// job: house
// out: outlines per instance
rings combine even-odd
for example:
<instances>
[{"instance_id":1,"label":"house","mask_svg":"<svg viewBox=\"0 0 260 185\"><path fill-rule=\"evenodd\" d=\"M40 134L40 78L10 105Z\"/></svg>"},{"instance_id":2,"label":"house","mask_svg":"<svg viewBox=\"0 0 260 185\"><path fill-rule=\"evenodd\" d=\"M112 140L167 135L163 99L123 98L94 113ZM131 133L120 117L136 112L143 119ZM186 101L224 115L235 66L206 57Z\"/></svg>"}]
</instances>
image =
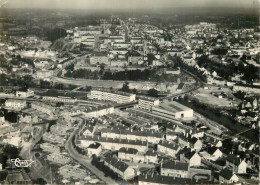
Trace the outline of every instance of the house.
<instances>
[{"instance_id":1,"label":"house","mask_svg":"<svg viewBox=\"0 0 260 185\"><path fill-rule=\"evenodd\" d=\"M107 58L107 54L103 53L95 53L93 57L92 55L90 58L90 65L102 65L100 64L106 65L110 65L110 62L108 56Z\"/></svg>"},{"instance_id":2,"label":"house","mask_svg":"<svg viewBox=\"0 0 260 185\"><path fill-rule=\"evenodd\" d=\"M235 170L233 171L239 174L248 173L246 172L247 166L247 162L246 164L245 160L242 160L238 157L232 154L229 154L226 158L226 167L230 169Z\"/></svg>"},{"instance_id":3,"label":"house","mask_svg":"<svg viewBox=\"0 0 260 185\"><path fill-rule=\"evenodd\" d=\"M194 137L190 140L191 146L191 148L196 151L199 152L202 148L203 143L202 142L201 140Z\"/></svg>"},{"instance_id":4,"label":"house","mask_svg":"<svg viewBox=\"0 0 260 185\"><path fill-rule=\"evenodd\" d=\"M166 133L166 140L168 141L172 141L176 139L177 139L177 138L180 133L171 131L170 131Z\"/></svg>"},{"instance_id":5,"label":"house","mask_svg":"<svg viewBox=\"0 0 260 185\"><path fill-rule=\"evenodd\" d=\"M190 168L192 166L200 166L201 164L201 156L197 153L194 151L192 152L188 152L180 155L181 162L182 161L189 163Z\"/></svg>"},{"instance_id":6,"label":"house","mask_svg":"<svg viewBox=\"0 0 260 185\"><path fill-rule=\"evenodd\" d=\"M101 154L102 149L101 144L100 144L96 142L91 144L90 144L87 149L87 153L89 157L90 156L94 155L99 156L100 152Z\"/></svg>"},{"instance_id":7,"label":"house","mask_svg":"<svg viewBox=\"0 0 260 185\"><path fill-rule=\"evenodd\" d=\"M225 169L221 170L219 174L219 182L221 183L228 184L232 184L238 182L239 179L238 179L237 175L232 172L232 171L227 169L226 167Z\"/></svg>"},{"instance_id":8,"label":"house","mask_svg":"<svg viewBox=\"0 0 260 185\"><path fill-rule=\"evenodd\" d=\"M168 161L166 162L161 164L161 175L164 176L168 176L180 178L188 178L189 176L189 163L182 162L176 161Z\"/></svg>"},{"instance_id":9,"label":"house","mask_svg":"<svg viewBox=\"0 0 260 185\"><path fill-rule=\"evenodd\" d=\"M190 143L188 139L188 138L183 135L180 135L178 138L178 144L182 146L183 147L188 147L189 148L190 147Z\"/></svg>"},{"instance_id":10,"label":"house","mask_svg":"<svg viewBox=\"0 0 260 185\"><path fill-rule=\"evenodd\" d=\"M111 169L113 171L119 175L122 179L127 180L133 179L135 176L135 170L131 167L129 166L125 163L121 161L120 161L117 159L110 157L106 157L104 160L104 165L105 165Z\"/></svg>"},{"instance_id":11,"label":"house","mask_svg":"<svg viewBox=\"0 0 260 185\"><path fill-rule=\"evenodd\" d=\"M223 153L218 149L220 148L212 147L208 147L205 151L201 152L202 156L206 159L210 160L215 161L222 157L223 155Z\"/></svg>"},{"instance_id":12,"label":"house","mask_svg":"<svg viewBox=\"0 0 260 185\"><path fill-rule=\"evenodd\" d=\"M118 153L118 157L119 159L131 161L137 163L157 163L157 153L153 150L149 150L145 152L140 152L137 150L133 148L127 148L123 147L119 149Z\"/></svg>"},{"instance_id":13,"label":"house","mask_svg":"<svg viewBox=\"0 0 260 185\"><path fill-rule=\"evenodd\" d=\"M137 157L136 156L138 152L138 150L133 148L125 148L123 147L119 149L118 152L118 158L123 160L134 161L134 159L135 159L139 158Z\"/></svg>"},{"instance_id":14,"label":"house","mask_svg":"<svg viewBox=\"0 0 260 185\"><path fill-rule=\"evenodd\" d=\"M157 147L157 151L173 157L175 157L175 155L179 152L180 148L180 146L176 143L163 140L162 140L158 143Z\"/></svg>"},{"instance_id":15,"label":"house","mask_svg":"<svg viewBox=\"0 0 260 185\"><path fill-rule=\"evenodd\" d=\"M90 125L86 125L84 132L83 130L83 135L86 136L93 136L95 132L96 128L96 126Z\"/></svg>"},{"instance_id":16,"label":"house","mask_svg":"<svg viewBox=\"0 0 260 185\"><path fill-rule=\"evenodd\" d=\"M201 130L196 129L198 130L191 130L190 133L191 137L200 138L204 137L204 131L200 129Z\"/></svg>"}]
</instances>

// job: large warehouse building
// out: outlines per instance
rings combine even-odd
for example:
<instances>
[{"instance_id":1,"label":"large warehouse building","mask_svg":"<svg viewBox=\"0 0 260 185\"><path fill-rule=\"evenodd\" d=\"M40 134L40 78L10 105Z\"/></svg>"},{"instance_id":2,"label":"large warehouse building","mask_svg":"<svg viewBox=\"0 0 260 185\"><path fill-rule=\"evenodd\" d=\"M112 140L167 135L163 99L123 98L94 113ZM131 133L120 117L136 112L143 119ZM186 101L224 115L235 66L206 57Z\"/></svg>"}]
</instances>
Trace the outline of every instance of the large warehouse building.
<instances>
[{"instance_id":1,"label":"large warehouse building","mask_svg":"<svg viewBox=\"0 0 260 185\"><path fill-rule=\"evenodd\" d=\"M190 118L193 117L193 110L183 105L176 102L172 102L168 101L167 102L161 103L157 106L153 106L152 109L152 113L158 116L160 116L172 119L186 118Z\"/></svg>"}]
</instances>

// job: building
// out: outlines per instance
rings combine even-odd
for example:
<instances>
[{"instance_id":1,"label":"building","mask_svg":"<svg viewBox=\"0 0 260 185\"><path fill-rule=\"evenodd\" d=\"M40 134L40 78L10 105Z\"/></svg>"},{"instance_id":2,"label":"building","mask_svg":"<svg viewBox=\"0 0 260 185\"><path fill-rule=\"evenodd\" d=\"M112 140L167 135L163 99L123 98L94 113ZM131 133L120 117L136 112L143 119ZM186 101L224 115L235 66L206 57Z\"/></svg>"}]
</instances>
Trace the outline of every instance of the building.
<instances>
[{"instance_id":1,"label":"building","mask_svg":"<svg viewBox=\"0 0 260 185\"><path fill-rule=\"evenodd\" d=\"M193 110L179 103L175 102L171 102L167 101L169 102L160 103L160 105L152 107L152 113L158 116L165 117L171 119L189 118L192 118L193 116Z\"/></svg>"},{"instance_id":2,"label":"building","mask_svg":"<svg viewBox=\"0 0 260 185\"><path fill-rule=\"evenodd\" d=\"M87 152L88 156L92 157L90 156L94 155L99 156L100 152L101 154L102 148L101 144L97 143L93 143L89 145L87 149Z\"/></svg>"},{"instance_id":3,"label":"building","mask_svg":"<svg viewBox=\"0 0 260 185\"><path fill-rule=\"evenodd\" d=\"M35 78L40 79L44 79L49 78L53 76L53 72L55 71L51 70L38 70L37 72L36 70L35 77Z\"/></svg>"},{"instance_id":4,"label":"building","mask_svg":"<svg viewBox=\"0 0 260 185\"><path fill-rule=\"evenodd\" d=\"M90 126L88 123L84 129L84 131L82 131L82 134L85 136L93 136L96 129L96 127L95 126L90 124Z\"/></svg>"},{"instance_id":5,"label":"building","mask_svg":"<svg viewBox=\"0 0 260 185\"><path fill-rule=\"evenodd\" d=\"M235 183L239 181L238 176L232 172L233 171L227 169L226 167L225 169L221 170L219 174L219 182L222 183L227 184L231 184Z\"/></svg>"},{"instance_id":6,"label":"building","mask_svg":"<svg viewBox=\"0 0 260 185\"><path fill-rule=\"evenodd\" d=\"M104 53L95 53L93 57L92 55L90 58L90 64L93 65L101 65L101 64L109 66L110 64L110 62L108 56Z\"/></svg>"},{"instance_id":7,"label":"building","mask_svg":"<svg viewBox=\"0 0 260 185\"><path fill-rule=\"evenodd\" d=\"M61 96L56 97L48 96L43 96L43 98L42 96L43 100L47 100L55 102L71 103L74 103L78 100L73 98Z\"/></svg>"},{"instance_id":8,"label":"building","mask_svg":"<svg viewBox=\"0 0 260 185\"><path fill-rule=\"evenodd\" d=\"M101 137L103 137L115 139L123 139L141 141L146 141L150 143L159 143L163 138L163 133L156 132L152 130L153 131L140 131L126 130L118 129L110 128L112 129L104 128L100 130L101 133Z\"/></svg>"},{"instance_id":9,"label":"building","mask_svg":"<svg viewBox=\"0 0 260 185\"><path fill-rule=\"evenodd\" d=\"M7 101L6 99L5 105L7 108L22 109L26 107L27 106L26 101L22 100L20 100L8 99Z\"/></svg>"},{"instance_id":10,"label":"building","mask_svg":"<svg viewBox=\"0 0 260 185\"><path fill-rule=\"evenodd\" d=\"M139 61L143 61L143 55L142 57L139 53L139 55L132 55L128 57L128 64L131 65L138 65Z\"/></svg>"},{"instance_id":11,"label":"building","mask_svg":"<svg viewBox=\"0 0 260 185\"><path fill-rule=\"evenodd\" d=\"M260 94L260 88L256 86L252 86L240 85L234 85L233 87L233 91L236 91L234 92L238 91L247 92L247 93Z\"/></svg>"},{"instance_id":12,"label":"building","mask_svg":"<svg viewBox=\"0 0 260 185\"><path fill-rule=\"evenodd\" d=\"M16 97L21 97L25 98L34 96L34 91L32 91L28 89L26 92L20 91L16 91Z\"/></svg>"},{"instance_id":13,"label":"building","mask_svg":"<svg viewBox=\"0 0 260 185\"><path fill-rule=\"evenodd\" d=\"M90 146L90 144L94 143L96 142L101 144L102 145L102 149L107 150L120 150L120 148L133 148L139 151L140 152L146 152L148 149L148 142L146 141L134 140L120 139L116 138L116 139L100 137L98 136L81 136L77 141L77 145L78 145L83 148L86 148Z\"/></svg>"},{"instance_id":14,"label":"building","mask_svg":"<svg viewBox=\"0 0 260 185\"><path fill-rule=\"evenodd\" d=\"M176 90L178 91L182 91L184 89L185 85L184 83L180 83L177 88Z\"/></svg>"},{"instance_id":15,"label":"building","mask_svg":"<svg viewBox=\"0 0 260 185\"><path fill-rule=\"evenodd\" d=\"M201 156L197 153L194 151L193 152L189 152L182 154L181 153L180 159L181 157L181 161L183 161L189 163L190 168L192 166L200 166L201 164Z\"/></svg>"},{"instance_id":16,"label":"building","mask_svg":"<svg viewBox=\"0 0 260 185\"><path fill-rule=\"evenodd\" d=\"M161 165L161 175L164 176L168 176L180 178L189 178L189 163L182 162L176 161L168 161L162 164Z\"/></svg>"},{"instance_id":17,"label":"building","mask_svg":"<svg viewBox=\"0 0 260 185\"><path fill-rule=\"evenodd\" d=\"M149 97L141 96L143 97L138 97L138 108L146 110L151 111L153 106L158 106L160 102L159 103L159 99Z\"/></svg>"},{"instance_id":18,"label":"building","mask_svg":"<svg viewBox=\"0 0 260 185\"><path fill-rule=\"evenodd\" d=\"M114 107L112 106L103 105L105 106L100 106L95 108L91 107L82 112L83 115L87 118L95 118L103 116L103 115L112 114L114 113Z\"/></svg>"},{"instance_id":19,"label":"building","mask_svg":"<svg viewBox=\"0 0 260 185\"><path fill-rule=\"evenodd\" d=\"M245 174L247 173L246 168L247 170L247 162L246 164L245 160L241 160L240 158L232 154L229 154L226 158L226 167L230 169L239 174Z\"/></svg>"},{"instance_id":20,"label":"building","mask_svg":"<svg viewBox=\"0 0 260 185\"><path fill-rule=\"evenodd\" d=\"M129 180L134 178L136 173L134 169L123 162L111 157L106 157L104 160L104 164L108 167L113 171L118 174L121 178L125 180Z\"/></svg>"},{"instance_id":21,"label":"building","mask_svg":"<svg viewBox=\"0 0 260 185\"><path fill-rule=\"evenodd\" d=\"M215 161L222 157L223 155L223 153L218 149L220 148L213 147L209 147L203 152L202 153L203 157L206 159L210 160Z\"/></svg>"},{"instance_id":22,"label":"building","mask_svg":"<svg viewBox=\"0 0 260 185\"><path fill-rule=\"evenodd\" d=\"M157 151L166 154L164 155L168 155L172 157L176 157L174 156L179 152L180 148L181 147L177 144L173 142L170 142L165 140L161 140L158 144L157 147Z\"/></svg>"},{"instance_id":23,"label":"building","mask_svg":"<svg viewBox=\"0 0 260 185\"><path fill-rule=\"evenodd\" d=\"M90 97L88 98L92 99L103 100L116 102L121 104L125 103L129 103L135 101L136 96L137 95L128 93L117 91L109 91L104 89L96 88L97 89L92 89L90 93Z\"/></svg>"},{"instance_id":24,"label":"building","mask_svg":"<svg viewBox=\"0 0 260 185\"><path fill-rule=\"evenodd\" d=\"M142 173L139 177L138 175L138 184L141 185L164 185L175 184L192 184L192 183L191 179L187 178L179 178L168 176L164 176L157 174L146 174Z\"/></svg>"},{"instance_id":25,"label":"building","mask_svg":"<svg viewBox=\"0 0 260 185\"><path fill-rule=\"evenodd\" d=\"M133 148L128 148L122 147L124 148L120 148L118 152L118 158L122 160L125 160L130 161L136 163L157 163L157 155L155 151L153 150L149 150L146 152L140 152L137 150Z\"/></svg>"},{"instance_id":26,"label":"building","mask_svg":"<svg viewBox=\"0 0 260 185\"><path fill-rule=\"evenodd\" d=\"M196 138L192 138L190 141L191 145L191 148L196 151L199 152L202 148L202 146L203 144L201 140Z\"/></svg>"}]
</instances>

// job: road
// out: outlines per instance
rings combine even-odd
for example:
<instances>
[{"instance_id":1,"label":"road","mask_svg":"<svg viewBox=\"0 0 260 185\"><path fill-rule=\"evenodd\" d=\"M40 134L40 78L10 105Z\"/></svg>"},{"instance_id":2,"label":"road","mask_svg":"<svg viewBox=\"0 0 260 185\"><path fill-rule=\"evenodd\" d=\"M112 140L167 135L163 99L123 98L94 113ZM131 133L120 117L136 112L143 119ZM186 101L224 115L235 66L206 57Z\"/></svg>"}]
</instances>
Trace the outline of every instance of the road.
<instances>
[{"instance_id":1,"label":"road","mask_svg":"<svg viewBox=\"0 0 260 185\"><path fill-rule=\"evenodd\" d=\"M72 144L72 138L78 133L79 129L78 130L79 124L78 126L73 132L70 136L66 143L65 144L65 148L68 152L71 157L85 167L94 174L102 180L107 184L117 184L114 180L108 177L105 177L103 172L102 172L96 168L96 167L91 164L91 159L78 153L74 148Z\"/></svg>"}]
</instances>

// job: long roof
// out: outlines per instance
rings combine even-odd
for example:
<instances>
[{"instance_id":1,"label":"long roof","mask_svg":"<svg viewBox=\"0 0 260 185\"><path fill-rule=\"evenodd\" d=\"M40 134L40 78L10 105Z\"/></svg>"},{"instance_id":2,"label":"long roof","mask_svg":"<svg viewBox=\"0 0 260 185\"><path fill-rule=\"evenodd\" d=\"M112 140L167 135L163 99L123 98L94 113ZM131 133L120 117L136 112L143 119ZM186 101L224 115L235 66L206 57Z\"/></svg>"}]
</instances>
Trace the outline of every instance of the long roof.
<instances>
[{"instance_id":1,"label":"long roof","mask_svg":"<svg viewBox=\"0 0 260 185\"><path fill-rule=\"evenodd\" d=\"M101 128L101 133L111 133L125 135L133 135L137 136L152 137L161 138L163 137L163 133L147 131L135 131L127 130L117 129L103 128L102 130Z\"/></svg>"},{"instance_id":2,"label":"long roof","mask_svg":"<svg viewBox=\"0 0 260 185\"><path fill-rule=\"evenodd\" d=\"M129 166L125 163L121 161L120 161L117 159L111 157L107 157L103 160L105 161L120 171L124 173L127 169Z\"/></svg>"},{"instance_id":3,"label":"long roof","mask_svg":"<svg viewBox=\"0 0 260 185\"><path fill-rule=\"evenodd\" d=\"M146 141L133 140L121 139L115 139L102 137L96 136L82 136L78 139L80 140L84 140L98 142L110 143L121 144L137 145L142 146L147 146L148 142Z\"/></svg>"},{"instance_id":4,"label":"long roof","mask_svg":"<svg viewBox=\"0 0 260 185\"><path fill-rule=\"evenodd\" d=\"M188 168L189 164L187 163L176 161L168 161L162 164L162 168L171 169L177 170L188 171Z\"/></svg>"}]
</instances>

